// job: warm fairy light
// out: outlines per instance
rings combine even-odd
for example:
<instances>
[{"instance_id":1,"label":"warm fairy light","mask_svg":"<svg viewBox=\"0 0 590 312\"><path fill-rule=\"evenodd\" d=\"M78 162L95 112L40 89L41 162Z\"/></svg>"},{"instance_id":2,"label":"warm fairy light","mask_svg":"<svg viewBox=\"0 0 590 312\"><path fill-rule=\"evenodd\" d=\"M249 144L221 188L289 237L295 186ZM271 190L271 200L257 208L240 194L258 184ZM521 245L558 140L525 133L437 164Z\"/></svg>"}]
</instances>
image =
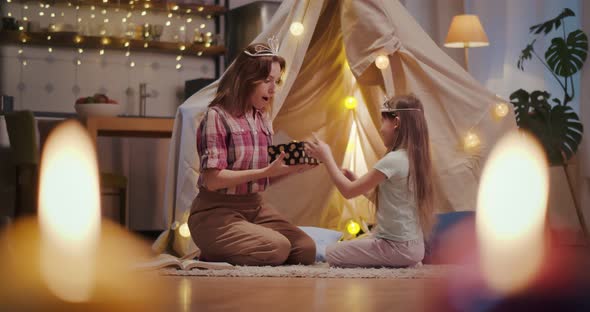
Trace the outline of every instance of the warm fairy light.
<instances>
[{"instance_id":1,"label":"warm fairy light","mask_svg":"<svg viewBox=\"0 0 590 312\"><path fill-rule=\"evenodd\" d=\"M79 48L78 51L79 54L82 54L83 53L83 49L81 48Z\"/></svg>"},{"instance_id":2,"label":"warm fairy light","mask_svg":"<svg viewBox=\"0 0 590 312\"><path fill-rule=\"evenodd\" d=\"M469 131L466 136L464 140L464 146L465 150L470 150L479 146L481 142L480 141L479 137L474 133L470 131Z\"/></svg>"},{"instance_id":3,"label":"warm fairy light","mask_svg":"<svg viewBox=\"0 0 590 312\"><path fill-rule=\"evenodd\" d=\"M168 16L166 17L171 18L173 17L173 14L172 13L168 13Z\"/></svg>"},{"instance_id":4,"label":"warm fairy light","mask_svg":"<svg viewBox=\"0 0 590 312\"><path fill-rule=\"evenodd\" d=\"M200 28L203 29L207 26L204 24L200 24Z\"/></svg>"},{"instance_id":5,"label":"warm fairy light","mask_svg":"<svg viewBox=\"0 0 590 312\"><path fill-rule=\"evenodd\" d=\"M40 11L39 14L39 16L44 16L44 12L42 11Z\"/></svg>"},{"instance_id":6,"label":"warm fairy light","mask_svg":"<svg viewBox=\"0 0 590 312\"><path fill-rule=\"evenodd\" d=\"M78 17L77 21L80 22L82 22L82 17Z\"/></svg>"},{"instance_id":7,"label":"warm fairy light","mask_svg":"<svg viewBox=\"0 0 590 312\"><path fill-rule=\"evenodd\" d=\"M208 19L212 19L212 15L207 15L206 19L207 18Z\"/></svg>"},{"instance_id":8,"label":"warm fairy light","mask_svg":"<svg viewBox=\"0 0 590 312\"><path fill-rule=\"evenodd\" d=\"M484 276L490 287L503 294L511 293L521 290L536 276L543 262L545 245L544 236L548 191L548 165L543 149L532 136L515 131L502 138L493 149L483 169L478 193L476 223L480 254L480 264Z\"/></svg>"},{"instance_id":9,"label":"warm fairy light","mask_svg":"<svg viewBox=\"0 0 590 312\"><path fill-rule=\"evenodd\" d=\"M295 36L300 36L304 31L304 27L302 23L298 22L295 22L291 24L289 29L290 29L291 34Z\"/></svg>"},{"instance_id":10,"label":"warm fairy light","mask_svg":"<svg viewBox=\"0 0 590 312\"><path fill-rule=\"evenodd\" d=\"M193 11L189 8L189 9L186 10L186 13L189 14Z\"/></svg>"},{"instance_id":11,"label":"warm fairy light","mask_svg":"<svg viewBox=\"0 0 590 312\"><path fill-rule=\"evenodd\" d=\"M48 42L49 41L52 39L51 35L48 35L47 38Z\"/></svg>"},{"instance_id":12,"label":"warm fairy light","mask_svg":"<svg viewBox=\"0 0 590 312\"><path fill-rule=\"evenodd\" d=\"M29 8L28 5L24 5L23 7L25 11L26 10Z\"/></svg>"},{"instance_id":13,"label":"warm fairy light","mask_svg":"<svg viewBox=\"0 0 590 312\"><path fill-rule=\"evenodd\" d=\"M101 10L101 14L106 15L107 11L108 10L105 9Z\"/></svg>"},{"instance_id":14,"label":"warm fairy light","mask_svg":"<svg viewBox=\"0 0 590 312\"><path fill-rule=\"evenodd\" d=\"M199 56L202 56L204 54L202 53L204 52L201 51L197 52L198 57Z\"/></svg>"},{"instance_id":15,"label":"warm fairy light","mask_svg":"<svg viewBox=\"0 0 590 312\"><path fill-rule=\"evenodd\" d=\"M207 37L211 37L212 35L212 33L211 32L207 32L206 35Z\"/></svg>"},{"instance_id":16,"label":"warm fairy light","mask_svg":"<svg viewBox=\"0 0 590 312\"><path fill-rule=\"evenodd\" d=\"M24 29L24 27L23 26L19 26L19 31L23 31Z\"/></svg>"},{"instance_id":17,"label":"warm fairy light","mask_svg":"<svg viewBox=\"0 0 590 312\"><path fill-rule=\"evenodd\" d=\"M46 8L50 8L50 4L46 4L45 7Z\"/></svg>"},{"instance_id":18,"label":"warm fairy light","mask_svg":"<svg viewBox=\"0 0 590 312\"><path fill-rule=\"evenodd\" d=\"M74 39L74 40L76 43L80 43L82 41L82 37L80 36L76 36Z\"/></svg>"},{"instance_id":19,"label":"warm fairy light","mask_svg":"<svg viewBox=\"0 0 590 312\"><path fill-rule=\"evenodd\" d=\"M18 51L18 54L22 54L23 52L22 48L21 50L20 48Z\"/></svg>"},{"instance_id":20,"label":"warm fairy light","mask_svg":"<svg viewBox=\"0 0 590 312\"><path fill-rule=\"evenodd\" d=\"M180 29L179 27L180 31L185 31L185 26L183 25L184 26L180 26Z\"/></svg>"},{"instance_id":21,"label":"warm fairy light","mask_svg":"<svg viewBox=\"0 0 590 312\"><path fill-rule=\"evenodd\" d=\"M130 56L130 52L128 51L126 51L125 56L128 57Z\"/></svg>"},{"instance_id":22,"label":"warm fairy light","mask_svg":"<svg viewBox=\"0 0 590 312\"><path fill-rule=\"evenodd\" d=\"M172 8L173 11L175 11L179 9L178 5L174 5Z\"/></svg>"},{"instance_id":23,"label":"warm fairy light","mask_svg":"<svg viewBox=\"0 0 590 312\"><path fill-rule=\"evenodd\" d=\"M77 59L76 61L76 65L81 65L82 63L80 59Z\"/></svg>"},{"instance_id":24,"label":"warm fairy light","mask_svg":"<svg viewBox=\"0 0 590 312\"><path fill-rule=\"evenodd\" d=\"M187 223L184 223L180 226L179 230L179 234L183 237L187 238L191 237L190 231Z\"/></svg>"},{"instance_id":25,"label":"warm fairy light","mask_svg":"<svg viewBox=\"0 0 590 312\"><path fill-rule=\"evenodd\" d=\"M204 9L205 8L201 6L199 7L198 8L198 12L202 12Z\"/></svg>"},{"instance_id":26,"label":"warm fairy light","mask_svg":"<svg viewBox=\"0 0 590 312\"><path fill-rule=\"evenodd\" d=\"M176 58L176 61L180 61L182 58L181 54L180 56L179 54Z\"/></svg>"},{"instance_id":27,"label":"warm fairy light","mask_svg":"<svg viewBox=\"0 0 590 312\"><path fill-rule=\"evenodd\" d=\"M95 10L95 6L93 4L91 7L92 12L93 11Z\"/></svg>"},{"instance_id":28,"label":"warm fairy light","mask_svg":"<svg viewBox=\"0 0 590 312\"><path fill-rule=\"evenodd\" d=\"M27 60L23 60L22 63L23 66L27 66L28 62L27 64Z\"/></svg>"},{"instance_id":29,"label":"warm fairy light","mask_svg":"<svg viewBox=\"0 0 590 312\"><path fill-rule=\"evenodd\" d=\"M146 11L142 11L141 14L141 16L144 16L148 13Z\"/></svg>"},{"instance_id":30,"label":"warm fairy light","mask_svg":"<svg viewBox=\"0 0 590 312\"><path fill-rule=\"evenodd\" d=\"M104 55L105 52L104 49L101 49L99 52L100 55Z\"/></svg>"},{"instance_id":31,"label":"warm fairy light","mask_svg":"<svg viewBox=\"0 0 590 312\"><path fill-rule=\"evenodd\" d=\"M360 226L356 221L352 220L350 220L347 224L346 228L348 233L349 233L352 235L357 235L360 231Z\"/></svg>"},{"instance_id":32,"label":"warm fairy light","mask_svg":"<svg viewBox=\"0 0 590 312\"><path fill-rule=\"evenodd\" d=\"M26 43L27 41L27 39L26 38L22 38L21 41L22 43Z\"/></svg>"},{"instance_id":33,"label":"warm fairy light","mask_svg":"<svg viewBox=\"0 0 590 312\"><path fill-rule=\"evenodd\" d=\"M109 21L108 17L107 19L106 17L103 21L104 23L108 23Z\"/></svg>"},{"instance_id":34,"label":"warm fairy light","mask_svg":"<svg viewBox=\"0 0 590 312\"><path fill-rule=\"evenodd\" d=\"M123 19L122 17L122 22L125 23L127 22L127 18L125 16Z\"/></svg>"},{"instance_id":35,"label":"warm fairy light","mask_svg":"<svg viewBox=\"0 0 590 312\"><path fill-rule=\"evenodd\" d=\"M150 4L146 3L145 5L144 3L144 8L147 9L148 9L152 6Z\"/></svg>"},{"instance_id":36,"label":"warm fairy light","mask_svg":"<svg viewBox=\"0 0 590 312\"><path fill-rule=\"evenodd\" d=\"M106 35L106 30L104 29L99 32L101 36L102 35Z\"/></svg>"},{"instance_id":37,"label":"warm fairy light","mask_svg":"<svg viewBox=\"0 0 590 312\"><path fill-rule=\"evenodd\" d=\"M124 44L124 47L129 47L130 44L127 40Z\"/></svg>"},{"instance_id":38,"label":"warm fairy light","mask_svg":"<svg viewBox=\"0 0 590 312\"><path fill-rule=\"evenodd\" d=\"M95 18L95 14L91 14L90 16L92 20L93 19Z\"/></svg>"},{"instance_id":39,"label":"warm fairy light","mask_svg":"<svg viewBox=\"0 0 590 312\"><path fill-rule=\"evenodd\" d=\"M50 15L52 18L55 18L55 13L52 12Z\"/></svg>"},{"instance_id":40,"label":"warm fairy light","mask_svg":"<svg viewBox=\"0 0 590 312\"><path fill-rule=\"evenodd\" d=\"M24 21L28 21L28 17L26 16L24 16L23 19Z\"/></svg>"},{"instance_id":41,"label":"warm fairy light","mask_svg":"<svg viewBox=\"0 0 590 312\"><path fill-rule=\"evenodd\" d=\"M7 15L9 16L7 17L12 17L12 13L10 12L9 11Z\"/></svg>"},{"instance_id":42,"label":"warm fairy light","mask_svg":"<svg viewBox=\"0 0 590 312\"><path fill-rule=\"evenodd\" d=\"M77 121L68 121L59 125L50 135L46 142L42 155L39 180L39 223L41 232L40 267L42 277L51 292L63 300L73 302L87 301L92 294L96 279L96 255L100 233L100 205L98 167L94 145L86 130Z\"/></svg>"},{"instance_id":43,"label":"warm fairy light","mask_svg":"<svg viewBox=\"0 0 590 312\"><path fill-rule=\"evenodd\" d=\"M184 45L182 45L179 47L180 51L184 51L186 48L186 46Z\"/></svg>"},{"instance_id":44,"label":"warm fairy light","mask_svg":"<svg viewBox=\"0 0 590 312\"><path fill-rule=\"evenodd\" d=\"M177 65L176 63L176 69L178 70L182 68L182 65L178 63Z\"/></svg>"},{"instance_id":45,"label":"warm fairy light","mask_svg":"<svg viewBox=\"0 0 590 312\"><path fill-rule=\"evenodd\" d=\"M130 62L130 65L129 63L130 67L135 67L135 62L131 61L133 62Z\"/></svg>"},{"instance_id":46,"label":"warm fairy light","mask_svg":"<svg viewBox=\"0 0 590 312\"><path fill-rule=\"evenodd\" d=\"M187 18L186 22L189 23L193 22L192 21L192 18Z\"/></svg>"},{"instance_id":47,"label":"warm fairy light","mask_svg":"<svg viewBox=\"0 0 590 312\"><path fill-rule=\"evenodd\" d=\"M377 68L382 69L386 69L389 65L389 60L387 56L385 55L378 55L375 60L375 64Z\"/></svg>"},{"instance_id":48,"label":"warm fairy light","mask_svg":"<svg viewBox=\"0 0 590 312\"><path fill-rule=\"evenodd\" d=\"M508 114L509 110L509 108L507 104L503 102L498 102L500 103L496 103L494 107L494 113L497 117L501 118L506 116Z\"/></svg>"},{"instance_id":49,"label":"warm fairy light","mask_svg":"<svg viewBox=\"0 0 590 312\"><path fill-rule=\"evenodd\" d=\"M127 18L131 18L132 17L132 13L130 12L128 12L126 16Z\"/></svg>"},{"instance_id":50,"label":"warm fairy light","mask_svg":"<svg viewBox=\"0 0 590 312\"><path fill-rule=\"evenodd\" d=\"M48 50L49 53L52 53L53 51L52 47L49 47Z\"/></svg>"},{"instance_id":51,"label":"warm fairy light","mask_svg":"<svg viewBox=\"0 0 590 312\"><path fill-rule=\"evenodd\" d=\"M209 42L208 42L203 45L207 48L211 47L211 43Z\"/></svg>"},{"instance_id":52,"label":"warm fairy light","mask_svg":"<svg viewBox=\"0 0 590 312\"><path fill-rule=\"evenodd\" d=\"M347 96L344 101L344 102L346 109L353 110L357 107L357 103L358 103L357 99L353 96Z\"/></svg>"},{"instance_id":53,"label":"warm fairy light","mask_svg":"<svg viewBox=\"0 0 590 312\"><path fill-rule=\"evenodd\" d=\"M103 0L103 3L108 3L108 0Z\"/></svg>"},{"instance_id":54,"label":"warm fairy light","mask_svg":"<svg viewBox=\"0 0 590 312\"><path fill-rule=\"evenodd\" d=\"M148 48L149 46L149 45L146 41L144 44L144 48Z\"/></svg>"},{"instance_id":55,"label":"warm fairy light","mask_svg":"<svg viewBox=\"0 0 590 312\"><path fill-rule=\"evenodd\" d=\"M106 37L103 37L101 40L101 44L104 45L109 45L110 43L110 39Z\"/></svg>"},{"instance_id":56,"label":"warm fairy light","mask_svg":"<svg viewBox=\"0 0 590 312\"><path fill-rule=\"evenodd\" d=\"M165 25L168 26L172 25L171 24L171 22L170 21L166 21Z\"/></svg>"}]
</instances>

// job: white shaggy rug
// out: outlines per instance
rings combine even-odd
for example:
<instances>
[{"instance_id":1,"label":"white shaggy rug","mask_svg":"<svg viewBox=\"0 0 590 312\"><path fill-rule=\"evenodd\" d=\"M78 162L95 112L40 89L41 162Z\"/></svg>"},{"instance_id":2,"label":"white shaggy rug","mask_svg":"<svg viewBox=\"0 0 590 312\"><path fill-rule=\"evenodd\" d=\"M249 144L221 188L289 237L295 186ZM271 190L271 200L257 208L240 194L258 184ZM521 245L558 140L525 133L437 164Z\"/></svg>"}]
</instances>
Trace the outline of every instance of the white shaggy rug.
<instances>
[{"instance_id":1,"label":"white shaggy rug","mask_svg":"<svg viewBox=\"0 0 590 312\"><path fill-rule=\"evenodd\" d=\"M448 265L421 265L409 268L330 268L327 263L319 263L309 266L300 265L270 266L254 267L256 266L237 266L233 269L211 270L195 269L191 270L163 269L158 272L163 275L188 276L229 277L266 277L301 278L377 278L384 279L388 278L399 279L421 279L442 278L453 272L457 267Z\"/></svg>"}]
</instances>

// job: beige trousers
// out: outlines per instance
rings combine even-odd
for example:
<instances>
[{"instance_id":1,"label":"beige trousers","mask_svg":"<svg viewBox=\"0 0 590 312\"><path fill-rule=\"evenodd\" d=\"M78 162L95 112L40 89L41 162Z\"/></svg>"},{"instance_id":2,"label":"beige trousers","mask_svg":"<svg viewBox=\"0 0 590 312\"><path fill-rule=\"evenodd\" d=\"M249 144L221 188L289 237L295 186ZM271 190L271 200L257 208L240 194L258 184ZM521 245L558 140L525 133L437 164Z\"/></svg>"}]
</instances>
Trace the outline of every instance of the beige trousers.
<instances>
[{"instance_id":1,"label":"beige trousers","mask_svg":"<svg viewBox=\"0 0 590 312\"><path fill-rule=\"evenodd\" d=\"M230 195L212 192L200 187L199 193L193 202L188 223L193 240L201 251L201 259L208 261L223 261L238 265L270 265L293 264L312 264L315 260L315 244L313 240L296 226L285 220L277 211L267 204L263 203L259 194L236 195Z\"/></svg>"}]
</instances>

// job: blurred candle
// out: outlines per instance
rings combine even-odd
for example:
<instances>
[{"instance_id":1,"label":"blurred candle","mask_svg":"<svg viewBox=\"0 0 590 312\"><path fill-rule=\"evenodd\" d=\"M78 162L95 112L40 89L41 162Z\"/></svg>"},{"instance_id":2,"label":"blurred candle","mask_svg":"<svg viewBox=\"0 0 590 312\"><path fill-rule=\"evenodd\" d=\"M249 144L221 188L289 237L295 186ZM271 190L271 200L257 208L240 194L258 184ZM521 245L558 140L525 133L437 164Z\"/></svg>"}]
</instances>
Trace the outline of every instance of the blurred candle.
<instances>
[{"instance_id":1,"label":"blurred candle","mask_svg":"<svg viewBox=\"0 0 590 312\"><path fill-rule=\"evenodd\" d=\"M39 194L39 220L41 233L40 266L42 278L50 290L58 297L66 301L79 302L88 300L92 293L96 277L96 255L100 232L100 203L98 169L94 146L88 134L80 124L74 121L68 121L57 127L51 134L47 140L41 160Z\"/></svg>"},{"instance_id":2,"label":"blurred candle","mask_svg":"<svg viewBox=\"0 0 590 312\"><path fill-rule=\"evenodd\" d=\"M511 132L501 139L492 151L483 170L477 201L476 227L480 250L480 264L483 276L489 287L503 295L515 293L527 287L532 279L537 276L544 260L545 247L544 230L548 191L548 166L543 149L531 136L518 132Z\"/></svg>"}]
</instances>

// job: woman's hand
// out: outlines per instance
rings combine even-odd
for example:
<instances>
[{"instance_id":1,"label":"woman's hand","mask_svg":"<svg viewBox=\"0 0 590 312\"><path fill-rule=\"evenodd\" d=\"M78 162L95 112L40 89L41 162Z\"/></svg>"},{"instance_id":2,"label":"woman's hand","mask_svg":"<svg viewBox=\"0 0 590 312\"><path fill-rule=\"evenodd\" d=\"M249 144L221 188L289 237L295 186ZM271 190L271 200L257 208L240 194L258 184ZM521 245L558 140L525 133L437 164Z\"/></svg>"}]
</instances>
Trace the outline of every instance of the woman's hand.
<instances>
[{"instance_id":1,"label":"woman's hand","mask_svg":"<svg viewBox=\"0 0 590 312\"><path fill-rule=\"evenodd\" d=\"M266 176L269 177L275 177L284 175L292 173L298 171L298 169L301 170L296 166L289 166L285 164L283 160L285 157L285 153L281 151L281 154L271 163L265 168Z\"/></svg>"},{"instance_id":2,"label":"woman's hand","mask_svg":"<svg viewBox=\"0 0 590 312\"><path fill-rule=\"evenodd\" d=\"M322 162L326 163L328 159L332 157L331 150L329 146L324 142L318 138L314 133L313 135L313 139L306 143L305 150L307 155L317 159Z\"/></svg>"}]
</instances>

